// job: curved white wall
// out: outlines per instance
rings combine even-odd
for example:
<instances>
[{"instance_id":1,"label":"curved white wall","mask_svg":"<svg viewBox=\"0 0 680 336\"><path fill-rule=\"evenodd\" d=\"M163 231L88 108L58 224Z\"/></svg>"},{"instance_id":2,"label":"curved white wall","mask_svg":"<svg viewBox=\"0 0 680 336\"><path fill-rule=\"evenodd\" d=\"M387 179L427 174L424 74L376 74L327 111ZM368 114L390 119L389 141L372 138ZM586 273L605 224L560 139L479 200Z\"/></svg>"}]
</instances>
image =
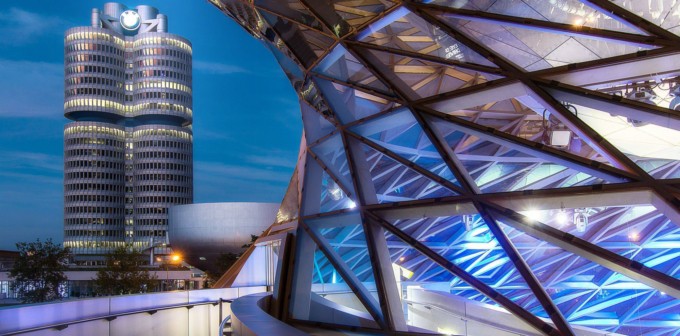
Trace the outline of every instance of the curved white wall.
<instances>
[{"instance_id":1,"label":"curved white wall","mask_svg":"<svg viewBox=\"0 0 680 336\"><path fill-rule=\"evenodd\" d=\"M276 203L213 203L195 204L174 206L169 209L169 241L174 250L193 258L205 257L207 259L223 253L230 252L239 253L245 251L241 246L251 241L251 234L259 235L273 223L280 204Z\"/></svg>"},{"instance_id":2,"label":"curved white wall","mask_svg":"<svg viewBox=\"0 0 680 336\"><path fill-rule=\"evenodd\" d=\"M232 300L242 296L265 291L266 287L259 287L227 288L116 296L7 307L0 309L0 335L6 334L28 336L58 335L63 336L93 335L104 336L118 336L155 335L174 336L217 335L220 318L231 314L230 304L219 300ZM53 328L39 328L59 325L68 327L60 331ZM152 309L157 309L156 312L146 313ZM113 315L117 317L113 318L105 318ZM36 328L40 330L27 331Z\"/></svg>"}]
</instances>

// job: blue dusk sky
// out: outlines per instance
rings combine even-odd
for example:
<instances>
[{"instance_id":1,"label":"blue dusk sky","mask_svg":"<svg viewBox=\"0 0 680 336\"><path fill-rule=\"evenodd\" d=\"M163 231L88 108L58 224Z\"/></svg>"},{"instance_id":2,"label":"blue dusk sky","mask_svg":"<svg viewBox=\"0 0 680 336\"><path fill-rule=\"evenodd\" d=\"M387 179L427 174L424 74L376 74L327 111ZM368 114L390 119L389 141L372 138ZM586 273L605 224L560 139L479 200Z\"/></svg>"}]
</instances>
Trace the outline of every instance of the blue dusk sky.
<instances>
[{"instance_id":1,"label":"blue dusk sky","mask_svg":"<svg viewBox=\"0 0 680 336\"><path fill-rule=\"evenodd\" d=\"M273 57L265 47L205 0L143 0L139 2L121 2L128 6L147 5L156 7L168 17L169 31L187 38L193 43L194 153L194 199L195 203L238 201L280 202L294 167L301 134L301 123L296 95ZM89 25L91 8L102 8L105 1L23 1L7 0L0 2L0 211L0 249L14 249L15 242L51 238L58 242L63 242L63 127L68 121L63 116L63 32L70 27Z\"/></svg>"}]
</instances>

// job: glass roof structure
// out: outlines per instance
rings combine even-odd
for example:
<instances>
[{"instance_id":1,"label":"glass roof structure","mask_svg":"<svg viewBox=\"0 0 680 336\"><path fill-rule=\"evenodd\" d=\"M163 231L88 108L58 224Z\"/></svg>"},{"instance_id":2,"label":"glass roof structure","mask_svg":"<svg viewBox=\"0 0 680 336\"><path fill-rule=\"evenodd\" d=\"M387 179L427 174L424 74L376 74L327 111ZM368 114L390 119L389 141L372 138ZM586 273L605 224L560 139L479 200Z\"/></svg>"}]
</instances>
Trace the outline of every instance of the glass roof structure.
<instances>
[{"instance_id":1,"label":"glass roof structure","mask_svg":"<svg viewBox=\"0 0 680 336\"><path fill-rule=\"evenodd\" d=\"M575 335L574 328L582 326L625 335L680 335L680 16L680 2L673 0L432 0L428 1L372 0L210 0L271 50L299 95L304 133L296 170L275 223L266 233L272 236L288 231L293 236L290 251L282 254L286 267L277 274L281 318L290 322L328 323L309 310L314 285L345 284L362 305L354 308L366 318L360 328L398 333L407 330L395 273L413 283L436 283L454 295L503 307L544 335Z\"/></svg>"}]
</instances>

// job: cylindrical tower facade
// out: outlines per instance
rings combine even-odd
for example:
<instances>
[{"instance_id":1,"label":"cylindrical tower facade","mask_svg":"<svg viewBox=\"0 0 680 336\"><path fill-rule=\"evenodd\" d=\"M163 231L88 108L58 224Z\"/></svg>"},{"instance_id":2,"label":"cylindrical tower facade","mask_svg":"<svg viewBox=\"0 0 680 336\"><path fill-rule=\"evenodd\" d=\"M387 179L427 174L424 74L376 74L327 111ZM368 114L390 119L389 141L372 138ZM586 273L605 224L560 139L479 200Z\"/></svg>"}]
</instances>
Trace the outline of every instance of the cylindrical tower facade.
<instances>
[{"instance_id":1,"label":"cylindrical tower facade","mask_svg":"<svg viewBox=\"0 0 680 336\"><path fill-rule=\"evenodd\" d=\"M133 241L135 248L142 248L147 245L165 241L167 236L168 218L168 208L173 205L193 203L193 179L192 138L191 131L185 127L161 125L144 125L136 127L133 133L134 181L134 208L135 220Z\"/></svg>"},{"instance_id":2,"label":"cylindrical tower facade","mask_svg":"<svg viewBox=\"0 0 680 336\"><path fill-rule=\"evenodd\" d=\"M65 148L64 177L64 223L65 245L69 246L74 254L92 254L120 246L124 235L124 159L125 151L124 147L125 135L124 128L111 123L82 121L70 123L65 128L64 144Z\"/></svg>"},{"instance_id":3,"label":"cylindrical tower facade","mask_svg":"<svg viewBox=\"0 0 680 336\"><path fill-rule=\"evenodd\" d=\"M142 250L163 246L167 241L167 208L172 205L193 203L192 93L192 50L189 40L167 32L167 17L151 6L141 6L131 10L119 3L107 3L102 10L93 9L91 26L71 28L65 33L65 116L74 121L65 127L64 147L65 153L64 245L72 248L78 263L88 265L102 264L106 253L119 246L127 246Z\"/></svg>"}]
</instances>

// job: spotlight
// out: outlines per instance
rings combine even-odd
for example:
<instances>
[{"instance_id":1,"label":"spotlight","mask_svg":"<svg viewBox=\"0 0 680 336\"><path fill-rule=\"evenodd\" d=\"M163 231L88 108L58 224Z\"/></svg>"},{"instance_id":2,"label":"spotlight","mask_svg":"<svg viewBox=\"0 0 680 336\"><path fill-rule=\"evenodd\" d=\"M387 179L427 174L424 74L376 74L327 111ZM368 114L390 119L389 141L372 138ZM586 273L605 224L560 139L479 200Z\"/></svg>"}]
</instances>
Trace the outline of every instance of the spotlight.
<instances>
[{"instance_id":1,"label":"spotlight","mask_svg":"<svg viewBox=\"0 0 680 336\"><path fill-rule=\"evenodd\" d=\"M636 91L634 91L630 93L625 97L629 99L649 104L655 104L653 100L653 99L657 98L656 94L650 89L646 88L640 88Z\"/></svg>"},{"instance_id":2,"label":"spotlight","mask_svg":"<svg viewBox=\"0 0 680 336\"><path fill-rule=\"evenodd\" d=\"M528 209L530 210L520 211L521 214L528 218L530 222L534 222L541 221L542 217L542 212L538 210L532 209Z\"/></svg>"},{"instance_id":3,"label":"spotlight","mask_svg":"<svg viewBox=\"0 0 680 336\"><path fill-rule=\"evenodd\" d=\"M555 217L555 220L560 227L565 225L567 223L568 219L568 217L566 211L562 207L557 213Z\"/></svg>"},{"instance_id":4,"label":"spotlight","mask_svg":"<svg viewBox=\"0 0 680 336\"><path fill-rule=\"evenodd\" d=\"M628 234L628 238L632 241L638 241L640 237L638 232L634 231Z\"/></svg>"},{"instance_id":5,"label":"spotlight","mask_svg":"<svg viewBox=\"0 0 680 336\"><path fill-rule=\"evenodd\" d=\"M350 200L348 202L348 206L351 210L352 209L356 208L356 203L354 201Z\"/></svg>"},{"instance_id":6,"label":"spotlight","mask_svg":"<svg viewBox=\"0 0 680 336\"><path fill-rule=\"evenodd\" d=\"M568 147L571 141L572 136L572 132L566 129L560 130L555 129L550 131L550 146L560 147L565 148L563 147Z\"/></svg>"}]
</instances>

